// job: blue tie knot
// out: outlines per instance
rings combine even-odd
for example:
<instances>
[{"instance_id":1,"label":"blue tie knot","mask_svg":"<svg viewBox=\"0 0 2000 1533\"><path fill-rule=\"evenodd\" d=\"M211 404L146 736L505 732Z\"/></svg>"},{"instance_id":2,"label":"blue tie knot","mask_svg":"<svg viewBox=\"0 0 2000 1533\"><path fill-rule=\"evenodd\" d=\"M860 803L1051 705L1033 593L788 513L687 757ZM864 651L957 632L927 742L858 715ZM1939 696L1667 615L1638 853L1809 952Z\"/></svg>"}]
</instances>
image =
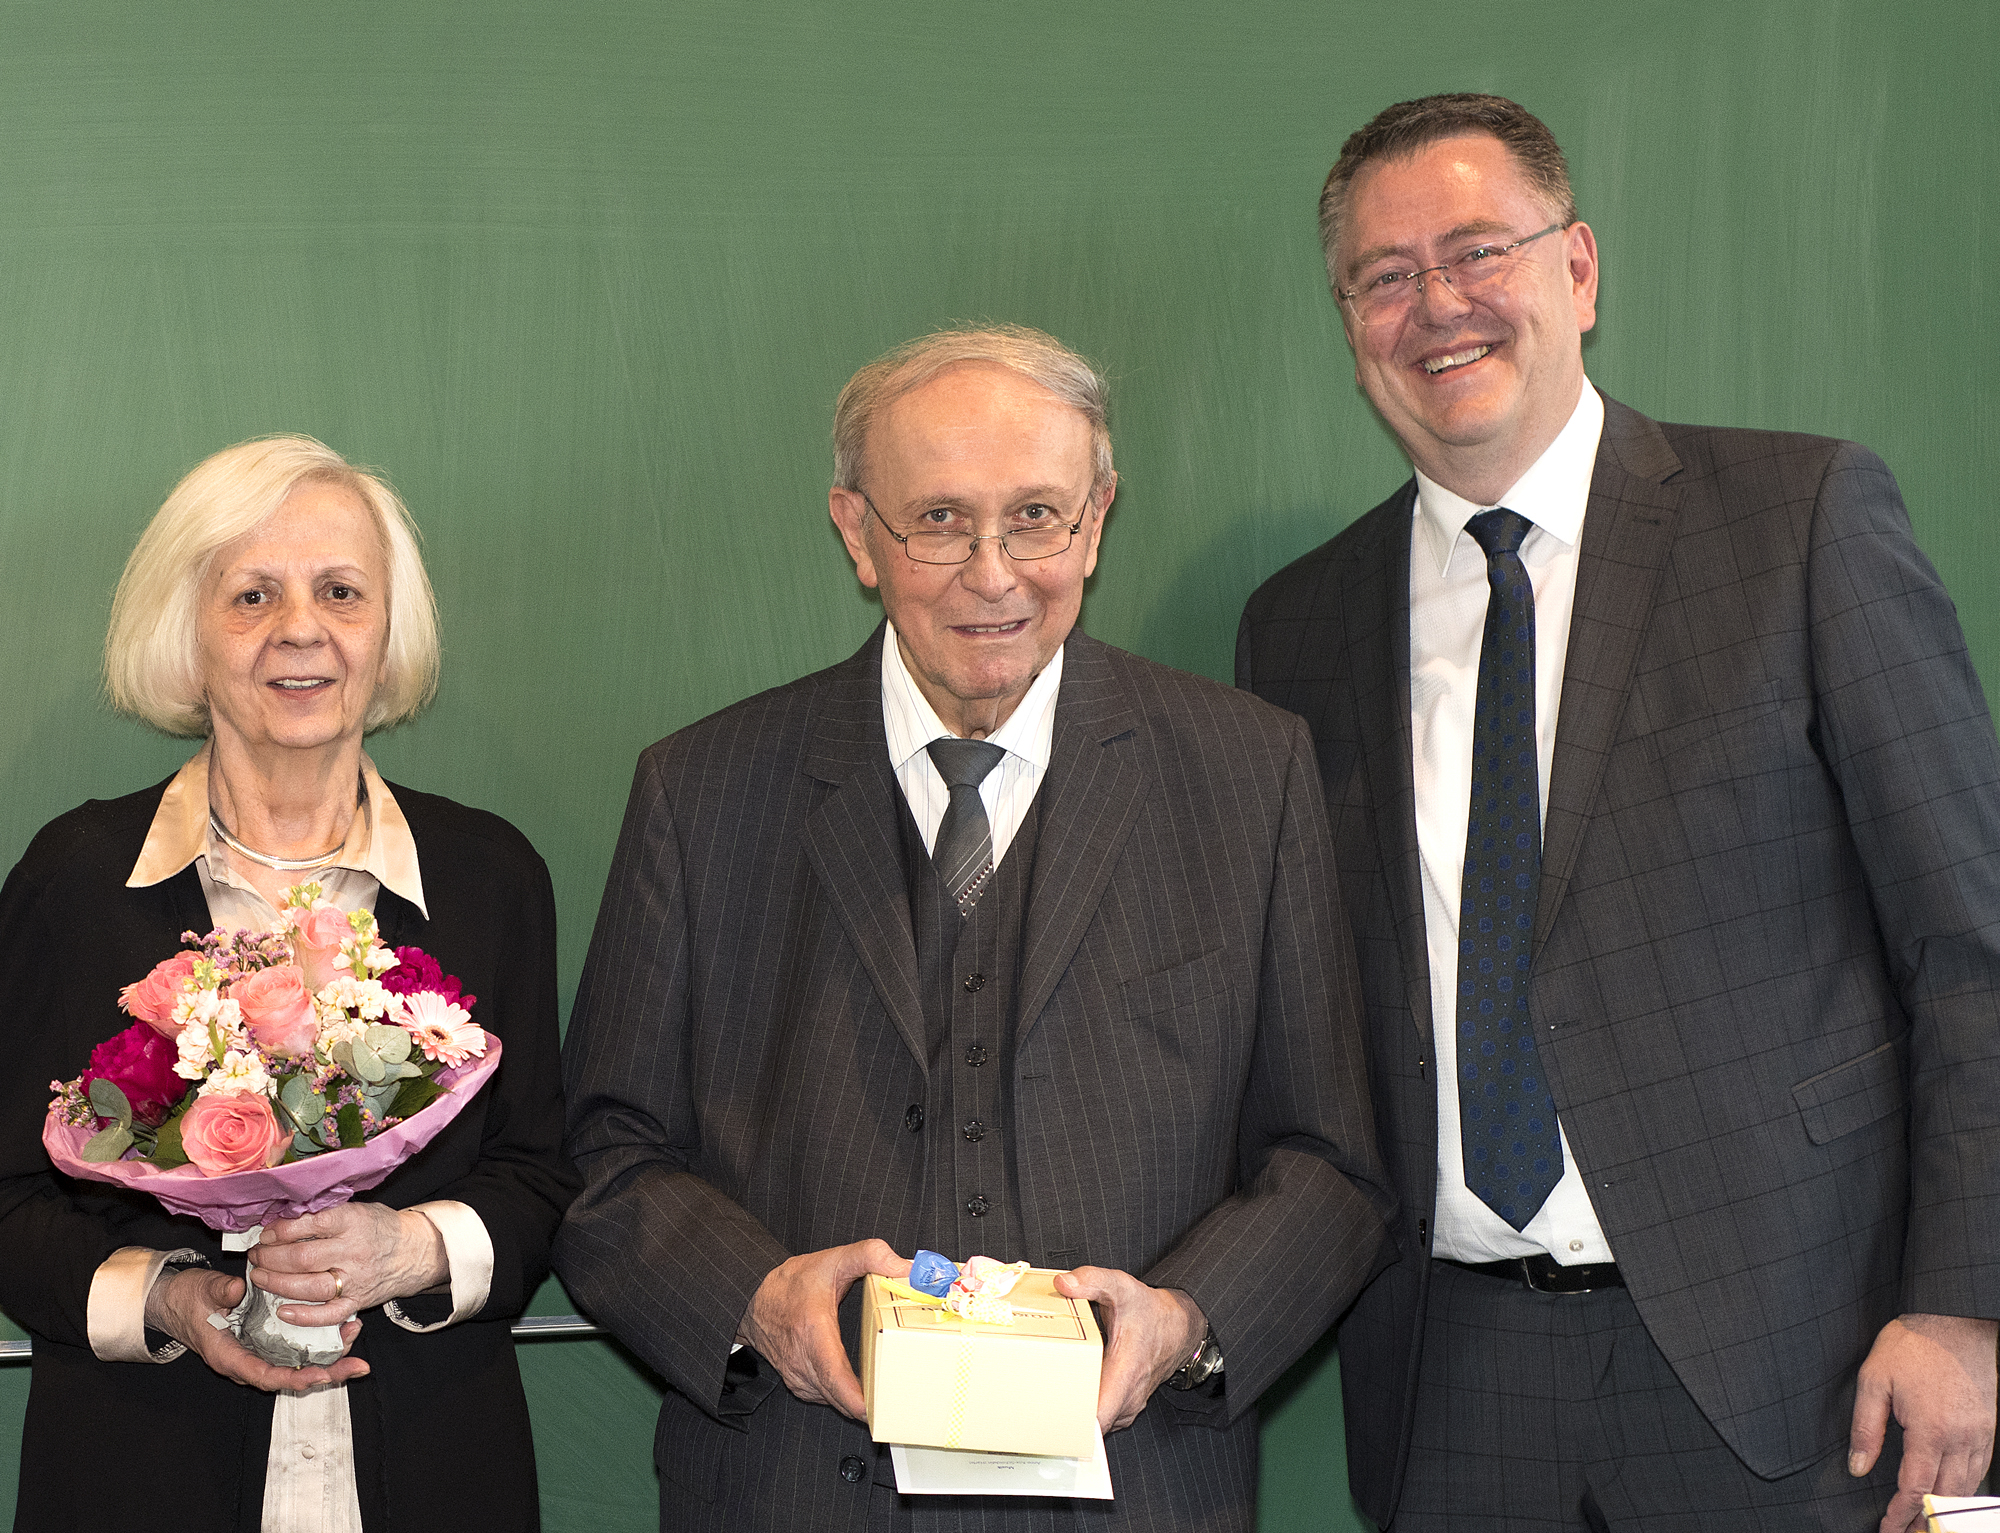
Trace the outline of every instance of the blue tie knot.
<instances>
[{"instance_id":1,"label":"blue tie knot","mask_svg":"<svg viewBox=\"0 0 2000 1533\"><path fill-rule=\"evenodd\" d=\"M1504 507L1477 513L1466 523L1466 530L1475 538L1490 561L1496 554L1516 554L1534 524L1519 514Z\"/></svg>"}]
</instances>

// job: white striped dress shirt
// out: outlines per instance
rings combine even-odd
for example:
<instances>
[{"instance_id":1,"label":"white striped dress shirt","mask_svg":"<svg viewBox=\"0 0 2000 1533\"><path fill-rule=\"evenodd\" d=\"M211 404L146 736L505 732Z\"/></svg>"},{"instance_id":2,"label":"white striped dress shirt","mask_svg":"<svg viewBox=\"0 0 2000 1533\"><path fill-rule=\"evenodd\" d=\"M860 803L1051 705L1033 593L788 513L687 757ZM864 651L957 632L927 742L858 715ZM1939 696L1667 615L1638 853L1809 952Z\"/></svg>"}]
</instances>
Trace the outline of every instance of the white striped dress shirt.
<instances>
[{"instance_id":1,"label":"white striped dress shirt","mask_svg":"<svg viewBox=\"0 0 2000 1533\"><path fill-rule=\"evenodd\" d=\"M1010 716L987 739L1007 753L981 785L980 794L990 823L994 862L998 866L1019 829L1048 766L1051 757L1055 705L1063 667L1063 651L1059 648ZM886 625L881 667L884 726L890 762L928 850L932 852L949 799L949 790L925 748L934 739L955 737L925 698L904 663L893 623Z\"/></svg>"}]
</instances>

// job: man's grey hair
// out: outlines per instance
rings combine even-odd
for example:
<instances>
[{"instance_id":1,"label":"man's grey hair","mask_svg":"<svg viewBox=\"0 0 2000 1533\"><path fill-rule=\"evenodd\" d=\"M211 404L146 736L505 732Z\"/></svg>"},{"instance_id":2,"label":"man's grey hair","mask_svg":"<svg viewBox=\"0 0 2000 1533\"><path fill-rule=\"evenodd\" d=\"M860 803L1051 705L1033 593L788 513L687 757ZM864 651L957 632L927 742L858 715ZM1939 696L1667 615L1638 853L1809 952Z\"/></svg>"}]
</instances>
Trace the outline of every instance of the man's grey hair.
<instances>
[{"instance_id":1,"label":"man's grey hair","mask_svg":"<svg viewBox=\"0 0 2000 1533\"><path fill-rule=\"evenodd\" d=\"M949 367L968 363L997 365L1020 373L1081 413L1090 424L1093 450L1092 494L1100 494L1114 479L1108 420L1108 384L1086 359L1044 332L1016 324L942 330L903 344L857 371L840 392L833 417L834 481L838 488L861 492L868 432L880 413L896 400L925 384Z\"/></svg>"},{"instance_id":2,"label":"man's grey hair","mask_svg":"<svg viewBox=\"0 0 2000 1533\"><path fill-rule=\"evenodd\" d=\"M1529 111L1504 97L1474 93L1455 93L1430 96L1389 106L1346 140L1321 192L1318 211L1320 238L1331 284L1338 293L1342 284L1337 265L1341 223L1352 178L1368 163L1406 155L1444 138L1485 133L1501 141L1552 218L1566 228L1578 218L1565 157L1549 129Z\"/></svg>"}]
</instances>

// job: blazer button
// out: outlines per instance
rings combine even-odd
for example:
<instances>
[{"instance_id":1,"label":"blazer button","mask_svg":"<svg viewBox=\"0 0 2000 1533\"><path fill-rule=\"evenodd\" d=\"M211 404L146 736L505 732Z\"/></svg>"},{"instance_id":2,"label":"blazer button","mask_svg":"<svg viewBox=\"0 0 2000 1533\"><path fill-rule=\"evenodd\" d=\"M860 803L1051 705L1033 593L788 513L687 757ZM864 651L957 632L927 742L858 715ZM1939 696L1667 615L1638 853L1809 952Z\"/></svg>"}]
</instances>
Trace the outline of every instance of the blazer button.
<instances>
[{"instance_id":1,"label":"blazer button","mask_svg":"<svg viewBox=\"0 0 2000 1533\"><path fill-rule=\"evenodd\" d=\"M986 1063L989 1057L988 1051L980 1043L972 1043L965 1052L965 1061L969 1066L977 1068Z\"/></svg>"},{"instance_id":2,"label":"blazer button","mask_svg":"<svg viewBox=\"0 0 2000 1533\"><path fill-rule=\"evenodd\" d=\"M982 1195L974 1195L965 1205L967 1213L976 1218L984 1216L990 1211L991 1205L988 1199Z\"/></svg>"},{"instance_id":3,"label":"blazer button","mask_svg":"<svg viewBox=\"0 0 2000 1533\"><path fill-rule=\"evenodd\" d=\"M969 994L976 993L981 990L986 982L985 975L974 973L967 976L963 983L964 990Z\"/></svg>"},{"instance_id":4,"label":"blazer button","mask_svg":"<svg viewBox=\"0 0 2000 1533\"><path fill-rule=\"evenodd\" d=\"M839 1475L846 1482L851 1484L858 1483L865 1473L865 1464L859 1456L849 1455L841 1459L839 1467Z\"/></svg>"},{"instance_id":5,"label":"blazer button","mask_svg":"<svg viewBox=\"0 0 2000 1533\"><path fill-rule=\"evenodd\" d=\"M924 1108L919 1104L912 1104L906 1110L904 1121L906 1129L911 1132L916 1132L922 1129L925 1121L925 1115Z\"/></svg>"},{"instance_id":6,"label":"blazer button","mask_svg":"<svg viewBox=\"0 0 2000 1533\"><path fill-rule=\"evenodd\" d=\"M981 1120L974 1119L965 1124L962 1131L965 1139L971 1142L979 1142L984 1136L987 1128Z\"/></svg>"}]
</instances>

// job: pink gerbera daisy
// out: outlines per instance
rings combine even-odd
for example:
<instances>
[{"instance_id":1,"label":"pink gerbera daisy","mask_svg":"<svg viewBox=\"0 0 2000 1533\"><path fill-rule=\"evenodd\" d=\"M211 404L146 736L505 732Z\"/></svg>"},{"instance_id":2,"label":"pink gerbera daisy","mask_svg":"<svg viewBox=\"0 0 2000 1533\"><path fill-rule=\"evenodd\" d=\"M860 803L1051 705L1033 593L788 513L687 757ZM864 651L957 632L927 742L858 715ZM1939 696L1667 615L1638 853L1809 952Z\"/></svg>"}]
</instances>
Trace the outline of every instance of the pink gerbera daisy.
<instances>
[{"instance_id":1,"label":"pink gerbera daisy","mask_svg":"<svg viewBox=\"0 0 2000 1533\"><path fill-rule=\"evenodd\" d=\"M418 1047L427 1058L451 1066L459 1065L469 1056L483 1055L487 1045L486 1033L470 1020L469 1011L434 992L422 991L403 996L401 1023L412 1035Z\"/></svg>"}]
</instances>

